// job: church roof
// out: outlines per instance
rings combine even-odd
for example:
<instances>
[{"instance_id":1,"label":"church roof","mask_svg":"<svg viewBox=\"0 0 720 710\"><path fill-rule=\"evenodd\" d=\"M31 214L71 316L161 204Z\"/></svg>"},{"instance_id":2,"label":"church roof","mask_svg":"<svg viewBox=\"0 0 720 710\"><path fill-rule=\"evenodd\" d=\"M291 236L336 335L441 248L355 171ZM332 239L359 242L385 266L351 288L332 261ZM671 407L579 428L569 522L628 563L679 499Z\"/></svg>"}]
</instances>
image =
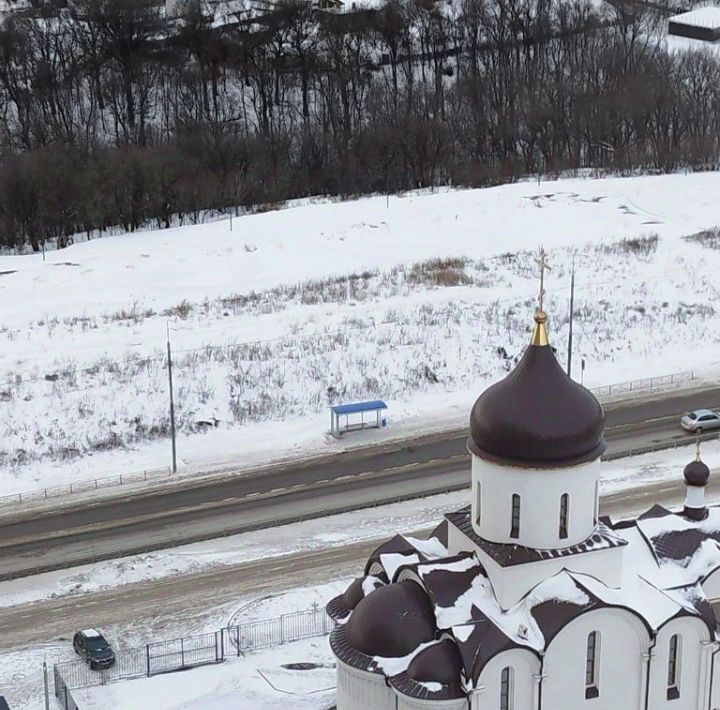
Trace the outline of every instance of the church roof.
<instances>
[{"instance_id":1,"label":"church roof","mask_svg":"<svg viewBox=\"0 0 720 710\"><path fill-rule=\"evenodd\" d=\"M604 414L601 406L592 393L568 376L558 362L545 334L545 314L540 311L535 315L536 327L534 338L515 369L502 380L488 388L476 401L470 414L470 434L468 445L470 451L481 458L518 467L538 469L570 466L598 458L606 448L604 437Z\"/></svg>"},{"instance_id":2,"label":"church roof","mask_svg":"<svg viewBox=\"0 0 720 710\"><path fill-rule=\"evenodd\" d=\"M542 550L511 543L497 543L486 540L477 535L472 526L471 519L471 504L460 509L446 514L446 519L501 566L506 567L557 557L566 557L587 552L623 546L627 545L627 541L600 520L595 531L588 539L577 545L565 548Z\"/></svg>"}]
</instances>

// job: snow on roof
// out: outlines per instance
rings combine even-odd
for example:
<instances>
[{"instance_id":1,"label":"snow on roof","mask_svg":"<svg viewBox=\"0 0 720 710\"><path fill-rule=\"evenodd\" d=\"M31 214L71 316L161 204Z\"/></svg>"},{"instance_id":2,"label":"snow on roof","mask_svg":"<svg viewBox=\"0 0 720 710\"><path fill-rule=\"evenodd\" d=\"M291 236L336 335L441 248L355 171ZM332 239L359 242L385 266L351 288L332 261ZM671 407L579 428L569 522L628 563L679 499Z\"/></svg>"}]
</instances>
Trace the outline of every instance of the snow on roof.
<instances>
[{"instance_id":1,"label":"snow on roof","mask_svg":"<svg viewBox=\"0 0 720 710\"><path fill-rule=\"evenodd\" d=\"M364 596L367 596L375 590L385 584L382 580L374 576L365 576L362 581L361 586Z\"/></svg>"},{"instance_id":2,"label":"snow on roof","mask_svg":"<svg viewBox=\"0 0 720 710\"><path fill-rule=\"evenodd\" d=\"M93 629L87 629L80 632L87 638L100 637L101 635L97 630Z\"/></svg>"},{"instance_id":3,"label":"snow on roof","mask_svg":"<svg viewBox=\"0 0 720 710\"><path fill-rule=\"evenodd\" d=\"M709 6L695 9L669 18L670 22L712 29L716 29L720 28L720 7Z\"/></svg>"},{"instance_id":4,"label":"snow on roof","mask_svg":"<svg viewBox=\"0 0 720 710\"><path fill-rule=\"evenodd\" d=\"M449 554L447 548L437 538L431 537L425 540L405 535L403 535L404 539L417 550L425 555L429 559L446 557Z\"/></svg>"},{"instance_id":5,"label":"snow on roof","mask_svg":"<svg viewBox=\"0 0 720 710\"><path fill-rule=\"evenodd\" d=\"M380 555L380 561L386 573L389 580L392 581L396 572L401 566L418 563L420 561L420 557L416 554L385 553Z\"/></svg>"},{"instance_id":6,"label":"snow on roof","mask_svg":"<svg viewBox=\"0 0 720 710\"><path fill-rule=\"evenodd\" d=\"M701 521L692 521L658 506L654 506L650 511L638 519L636 524L646 544L654 554L659 568L678 567L685 569L682 584L693 583L720 565L720 509L713 507L708 508L708 517ZM660 586L670 586L660 580Z\"/></svg>"},{"instance_id":7,"label":"snow on roof","mask_svg":"<svg viewBox=\"0 0 720 710\"><path fill-rule=\"evenodd\" d=\"M610 588L595 578L585 574L571 573L574 579L605 604L611 606L626 607L635 611L643 618L650 628L656 629L681 610L680 605L649 582L636 574L628 576L623 586L619 588Z\"/></svg>"},{"instance_id":8,"label":"snow on roof","mask_svg":"<svg viewBox=\"0 0 720 710\"><path fill-rule=\"evenodd\" d=\"M426 563L418 568L418 573L423 580L430 574L437 571L454 572L464 572L476 567L480 568L477 558L473 555L465 557L448 562Z\"/></svg>"},{"instance_id":9,"label":"snow on roof","mask_svg":"<svg viewBox=\"0 0 720 710\"><path fill-rule=\"evenodd\" d=\"M373 657L374 664L387 676L390 677L407 670L408 666L415 656L424 649L442 642L439 640L432 640L421 644L406 656L395 658L382 657L378 656Z\"/></svg>"}]
</instances>

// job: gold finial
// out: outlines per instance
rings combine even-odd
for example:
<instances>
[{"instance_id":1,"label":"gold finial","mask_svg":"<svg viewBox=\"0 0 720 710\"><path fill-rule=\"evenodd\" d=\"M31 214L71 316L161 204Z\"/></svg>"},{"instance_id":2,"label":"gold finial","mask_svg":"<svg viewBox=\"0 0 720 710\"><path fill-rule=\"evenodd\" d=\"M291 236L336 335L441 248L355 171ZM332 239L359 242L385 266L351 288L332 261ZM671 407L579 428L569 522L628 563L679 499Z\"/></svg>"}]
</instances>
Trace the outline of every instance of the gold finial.
<instances>
[{"instance_id":1,"label":"gold finial","mask_svg":"<svg viewBox=\"0 0 720 710\"><path fill-rule=\"evenodd\" d=\"M696 431L696 462L700 462L701 460L700 451L701 435L700 431Z\"/></svg>"},{"instance_id":2,"label":"gold finial","mask_svg":"<svg viewBox=\"0 0 720 710\"><path fill-rule=\"evenodd\" d=\"M547 316L543 309L543 304L545 292L544 287L544 279L545 269L550 270L550 267L546 260L547 254L541 246L539 253L539 258L534 259L540 268L540 287L538 299L538 306L534 317L535 325L531 341L531 345L540 346L545 346L549 345L546 327Z\"/></svg>"}]
</instances>

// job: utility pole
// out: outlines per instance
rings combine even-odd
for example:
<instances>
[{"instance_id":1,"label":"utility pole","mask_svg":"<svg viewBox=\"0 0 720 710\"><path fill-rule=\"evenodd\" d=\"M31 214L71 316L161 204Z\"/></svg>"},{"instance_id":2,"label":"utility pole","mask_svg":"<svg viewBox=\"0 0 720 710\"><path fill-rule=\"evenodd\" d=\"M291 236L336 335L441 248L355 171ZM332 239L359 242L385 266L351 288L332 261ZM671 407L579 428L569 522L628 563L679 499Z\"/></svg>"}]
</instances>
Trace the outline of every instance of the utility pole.
<instances>
[{"instance_id":1,"label":"utility pole","mask_svg":"<svg viewBox=\"0 0 720 710\"><path fill-rule=\"evenodd\" d=\"M572 353L573 320L574 304L575 271L575 261L573 256L571 276L570 308L569 321L568 348L567 374L570 378L571 375Z\"/></svg>"},{"instance_id":2,"label":"utility pole","mask_svg":"<svg viewBox=\"0 0 720 710\"><path fill-rule=\"evenodd\" d=\"M45 710L50 710L49 691L47 665L46 661L44 659L43 664L44 688L44 692Z\"/></svg>"},{"instance_id":3,"label":"utility pole","mask_svg":"<svg viewBox=\"0 0 720 710\"><path fill-rule=\"evenodd\" d=\"M176 446L176 437L173 388L172 373L172 366L171 347L169 333L169 323L167 323L167 342L168 364L169 389L170 397L170 422L171 430L172 452L172 472L177 473Z\"/></svg>"}]
</instances>

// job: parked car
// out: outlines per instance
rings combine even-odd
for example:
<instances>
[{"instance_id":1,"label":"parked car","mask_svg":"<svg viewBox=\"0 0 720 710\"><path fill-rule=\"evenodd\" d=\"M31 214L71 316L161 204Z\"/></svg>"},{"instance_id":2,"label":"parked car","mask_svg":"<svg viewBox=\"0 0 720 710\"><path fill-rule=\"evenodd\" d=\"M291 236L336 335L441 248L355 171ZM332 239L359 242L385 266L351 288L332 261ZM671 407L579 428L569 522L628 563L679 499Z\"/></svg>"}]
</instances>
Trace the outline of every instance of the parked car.
<instances>
[{"instance_id":1,"label":"parked car","mask_svg":"<svg viewBox=\"0 0 720 710\"><path fill-rule=\"evenodd\" d=\"M100 670L109 668L113 666L115 662L115 654L107 641L101 633L94 629L86 629L76 633L73 639L73 648L79 656L87 661L92 670Z\"/></svg>"},{"instance_id":2,"label":"parked car","mask_svg":"<svg viewBox=\"0 0 720 710\"><path fill-rule=\"evenodd\" d=\"M680 424L684 430L699 433L704 431L713 429L720 428L720 414L708 409L699 409L685 414L681 417Z\"/></svg>"}]
</instances>

